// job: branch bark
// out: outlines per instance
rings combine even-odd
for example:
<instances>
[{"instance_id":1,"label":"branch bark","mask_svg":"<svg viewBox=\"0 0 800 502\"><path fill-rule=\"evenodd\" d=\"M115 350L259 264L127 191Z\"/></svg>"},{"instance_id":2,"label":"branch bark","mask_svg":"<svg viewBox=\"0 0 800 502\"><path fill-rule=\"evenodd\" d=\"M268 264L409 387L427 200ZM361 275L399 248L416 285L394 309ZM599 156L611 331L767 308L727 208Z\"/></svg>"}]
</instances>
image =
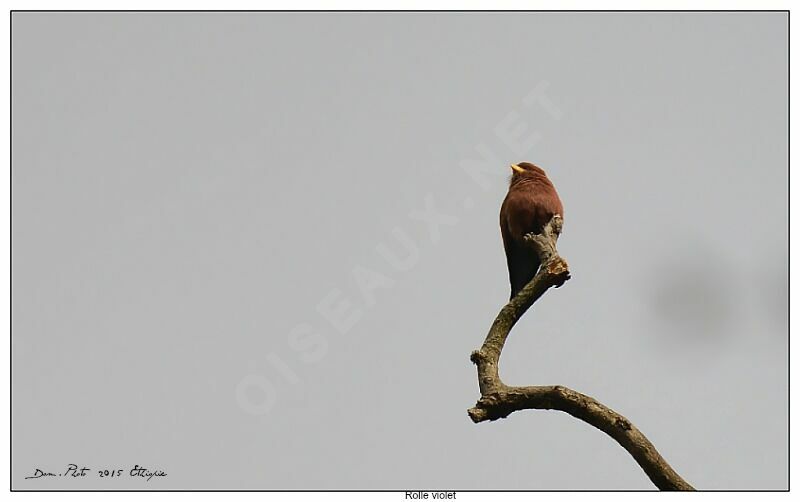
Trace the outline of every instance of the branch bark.
<instances>
[{"instance_id":1,"label":"branch bark","mask_svg":"<svg viewBox=\"0 0 800 502\"><path fill-rule=\"evenodd\" d=\"M652 444L629 420L592 398L560 385L516 387L505 385L499 377L499 359L506 340L512 328L523 314L551 287L559 287L570 278L568 263L557 254L556 241L561 232L562 218L556 214L540 234L530 234L525 238L538 252L542 266L530 283L502 308L491 327L482 347L471 355L472 362L476 364L481 397L473 408L468 410L469 417L476 423L504 418L516 411L528 409L550 409L563 411L605 432L627 450L659 490L695 490L692 486L680 477L663 458Z\"/></svg>"}]
</instances>

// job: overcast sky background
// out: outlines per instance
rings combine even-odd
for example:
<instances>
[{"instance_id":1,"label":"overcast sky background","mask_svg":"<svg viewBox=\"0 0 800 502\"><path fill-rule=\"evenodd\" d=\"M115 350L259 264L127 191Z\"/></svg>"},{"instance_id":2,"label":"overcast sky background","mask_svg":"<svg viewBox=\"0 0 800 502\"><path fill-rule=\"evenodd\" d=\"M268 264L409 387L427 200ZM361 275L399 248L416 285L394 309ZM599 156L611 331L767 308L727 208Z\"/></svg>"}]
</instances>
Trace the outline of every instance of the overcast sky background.
<instances>
[{"instance_id":1,"label":"overcast sky background","mask_svg":"<svg viewBox=\"0 0 800 502\"><path fill-rule=\"evenodd\" d=\"M497 220L512 161L530 160L546 169L561 195L567 213L559 250L571 265L573 280L539 300L512 332L501 361L501 375L511 385L562 384L592 396L629 418L685 479L700 489L787 489L787 407L787 15L779 13L117 13L14 13L12 17L12 224L13 487L17 489L75 488L234 489L648 489L654 486L627 453L605 434L561 412L528 411L494 423L472 424L465 411L479 398L475 369L469 361L508 295L507 272ZM135 463L168 472L162 479L99 479L96 469L132 468ZM70 462L93 468L89 477L24 480L36 468L61 473ZM418 218L433 208L437 225Z\"/></svg>"}]
</instances>

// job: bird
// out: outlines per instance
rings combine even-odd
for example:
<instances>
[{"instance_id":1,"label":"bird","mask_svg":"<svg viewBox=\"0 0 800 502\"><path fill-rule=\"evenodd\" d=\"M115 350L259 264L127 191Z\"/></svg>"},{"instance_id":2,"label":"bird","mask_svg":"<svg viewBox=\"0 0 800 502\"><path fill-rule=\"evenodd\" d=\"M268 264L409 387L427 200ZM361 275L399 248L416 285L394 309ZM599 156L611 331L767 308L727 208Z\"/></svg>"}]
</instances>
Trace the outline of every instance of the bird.
<instances>
[{"instance_id":1,"label":"bird","mask_svg":"<svg viewBox=\"0 0 800 502\"><path fill-rule=\"evenodd\" d=\"M510 299L514 298L535 276L540 266L540 260L536 251L524 238L527 233L541 233L545 225L556 215L564 216L563 205L555 188L542 168L529 162L521 162L511 165L512 173L509 183L509 188L500 210L500 226L507 262L511 292Z\"/></svg>"}]
</instances>

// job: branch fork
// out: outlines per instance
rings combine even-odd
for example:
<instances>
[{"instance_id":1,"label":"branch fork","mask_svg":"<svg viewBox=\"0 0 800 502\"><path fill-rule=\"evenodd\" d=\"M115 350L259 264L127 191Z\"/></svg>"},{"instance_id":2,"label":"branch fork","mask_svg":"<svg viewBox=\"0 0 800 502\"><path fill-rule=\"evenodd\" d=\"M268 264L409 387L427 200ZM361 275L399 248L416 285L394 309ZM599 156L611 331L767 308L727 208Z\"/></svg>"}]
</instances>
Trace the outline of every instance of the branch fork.
<instances>
[{"instance_id":1,"label":"branch fork","mask_svg":"<svg viewBox=\"0 0 800 502\"><path fill-rule=\"evenodd\" d=\"M524 237L539 254L541 266L536 275L497 315L481 348L471 353L470 359L477 367L479 389L481 396L473 408L468 410L469 417L476 423L504 418L516 411L528 409L550 409L563 411L605 432L629 452L655 485L662 490L693 490L692 486L680 477L661 456L652 444L629 420L592 398L561 385L516 387L506 385L499 377L499 359L506 340L512 328L523 314L551 287L561 287L570 277L568 263L558 255L556 243L562 229L563 221L561 215L555 215L540 234L529 234Z\"/></svg>"}]
</instances>

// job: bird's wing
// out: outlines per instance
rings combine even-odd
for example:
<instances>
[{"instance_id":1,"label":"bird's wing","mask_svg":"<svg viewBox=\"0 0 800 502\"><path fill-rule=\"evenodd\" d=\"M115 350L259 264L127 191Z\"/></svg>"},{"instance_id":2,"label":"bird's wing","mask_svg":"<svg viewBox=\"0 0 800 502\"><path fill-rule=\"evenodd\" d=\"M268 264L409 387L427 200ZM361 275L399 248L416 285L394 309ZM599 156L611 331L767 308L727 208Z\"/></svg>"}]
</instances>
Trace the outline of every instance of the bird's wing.
<instances>
[{"instance_id":1,"label":"bird's wing","mask_svg":"<svg viewBox=\"0 0 800 502\"><path fill-rule=\"evenodd\" d=\"M540 265L538 256L533 250L522 238L529 230L525 230L529 216L519 215L520 212L529 212L531 208L518 206L525 203L521 198L512 196L506 198L501 209L501 219L500 224L507 261L512 298L533 278Z\"/></svg>"}]
</instances>

